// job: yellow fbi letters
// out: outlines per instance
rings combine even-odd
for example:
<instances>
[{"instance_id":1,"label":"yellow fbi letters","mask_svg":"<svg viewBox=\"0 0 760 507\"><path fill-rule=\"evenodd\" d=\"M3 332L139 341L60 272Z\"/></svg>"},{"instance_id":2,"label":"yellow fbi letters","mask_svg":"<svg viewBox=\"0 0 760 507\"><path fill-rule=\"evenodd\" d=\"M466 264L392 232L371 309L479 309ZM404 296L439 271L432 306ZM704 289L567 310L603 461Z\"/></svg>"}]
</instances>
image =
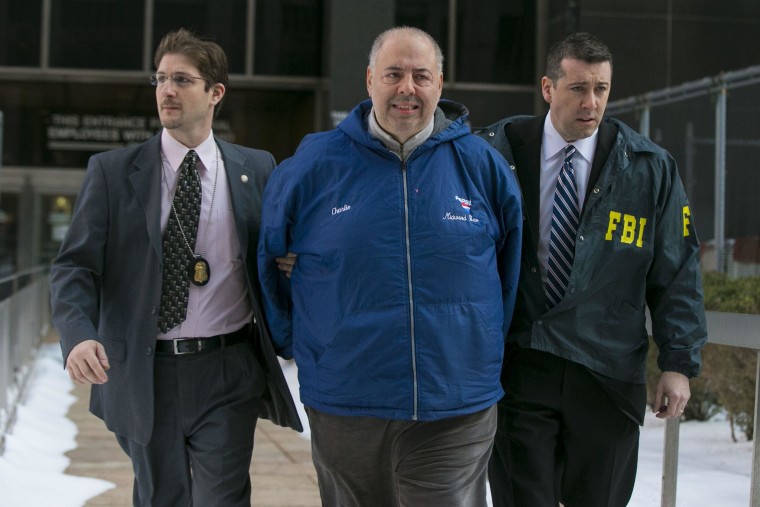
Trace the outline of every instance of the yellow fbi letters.
<instances>
[{"instance_id":1,"label":"yellow fbi letters","mask_svg":"<svg viewBox=\"0 0 760 507\"><path fill-rule=\"evenodd\" d=\"M647 223L647 219L643 217L638 217L628 214L624 214L618 211L610 210L609 215L608 227L605 237L605 241L613 241L613 233L619 232L619 242L626 244L635 244L636 247L642 248L643 244L644 233ZM684 206L682 210L683 230L683 237L690 236L689 227L691 223L689 206Z\"/></svg>"}]
</instances>

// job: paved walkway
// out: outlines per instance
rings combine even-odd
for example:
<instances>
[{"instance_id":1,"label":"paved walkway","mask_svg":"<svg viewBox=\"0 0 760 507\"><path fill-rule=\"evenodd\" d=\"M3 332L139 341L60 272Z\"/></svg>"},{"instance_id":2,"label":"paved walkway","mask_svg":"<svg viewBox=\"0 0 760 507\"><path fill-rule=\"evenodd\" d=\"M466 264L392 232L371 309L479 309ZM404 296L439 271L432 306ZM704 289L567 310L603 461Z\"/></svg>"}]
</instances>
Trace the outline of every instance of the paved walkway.
<instances>
[{"instance_id":1,"label":"paved walkway","mask_svg":"<svg viewBox=\"0 0 760 507\"><path fill-rule=\"evenodd\" d=\"M314 507L321 506L316 477L311 459L309 442L294 431L276 426L266 420L262 420L257 424L253 455L250 471L252 482L252 505L256 507ZM130 461L118 445L112 433L108 431L102 421L89 413L89 386L76 386L73 393L77 400L71 407L68 416L78 427L77 448L67 454L71 461L66 474L98 478L115 483L116 487L87 502L85 507L128 507L132 505L131 498L133 475Z\"/></svg>"}]
</instances>

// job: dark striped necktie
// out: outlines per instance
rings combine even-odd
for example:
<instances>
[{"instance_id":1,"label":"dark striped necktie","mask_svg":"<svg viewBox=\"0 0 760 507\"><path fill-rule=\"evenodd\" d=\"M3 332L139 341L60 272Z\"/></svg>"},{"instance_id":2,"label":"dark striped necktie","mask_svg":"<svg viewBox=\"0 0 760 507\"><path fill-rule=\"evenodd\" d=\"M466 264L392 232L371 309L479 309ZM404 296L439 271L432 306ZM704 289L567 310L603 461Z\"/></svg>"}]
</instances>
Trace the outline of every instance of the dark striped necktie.
<instances>
[{"instance_id":1,"label":"dark striped necktie","mask_svg":"<svg viewBox=\"0 0 760 507\"><path fill-rule=\"evenodd\" d=\"M577 190L572 160L576 150L571 144L565 147L565 158L557 181L553 208L546 284L545 288L547 310L558 304L565 294L570 277L574 256L576 236L580 215Z\"/></svg>"}]
</instances>

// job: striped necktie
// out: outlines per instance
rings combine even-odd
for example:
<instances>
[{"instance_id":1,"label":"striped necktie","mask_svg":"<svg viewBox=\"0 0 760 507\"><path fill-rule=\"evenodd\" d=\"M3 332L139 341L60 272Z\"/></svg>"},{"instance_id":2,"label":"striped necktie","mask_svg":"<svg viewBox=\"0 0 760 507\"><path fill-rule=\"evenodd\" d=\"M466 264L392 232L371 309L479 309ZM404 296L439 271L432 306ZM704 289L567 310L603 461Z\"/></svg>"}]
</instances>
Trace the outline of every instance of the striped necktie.
<instances>
[{"instance_id":1,"label":"striped necktie","mask_svg":"<svg viewBox=\"0 0 760 507\"><path fill-rule=\"evenodd\" d=\"M572 159L576 151L575 146L569 145L565 147L565 158L557 181L553 205L547 276L545 289L547 310L558 304L565 294L569 280L574 257L576 234L578 228L580 214L577 191Z\"/></svg>"}]
</instances>

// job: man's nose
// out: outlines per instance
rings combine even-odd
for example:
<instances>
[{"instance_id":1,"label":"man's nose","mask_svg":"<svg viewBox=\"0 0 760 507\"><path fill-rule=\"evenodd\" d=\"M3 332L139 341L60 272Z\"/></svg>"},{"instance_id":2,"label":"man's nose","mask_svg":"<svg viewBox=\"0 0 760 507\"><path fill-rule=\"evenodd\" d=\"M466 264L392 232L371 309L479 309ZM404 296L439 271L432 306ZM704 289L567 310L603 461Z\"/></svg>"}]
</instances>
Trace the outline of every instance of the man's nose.
<instances>
[{"instance_id":1,"label":"man's nose","mask_svg":"<svg viewBox=\"0 0 760 507\"><path fill-rule=\"evenodd\" d=\"M582 108L592 110L596 108L598 102L598 98L592 89L584 95L582 103Z\"/></svg>"},{"instance_id":2,"label":"man's nose","mask_svg":"<svg viewBox=\"0 0 760 507\"><path fill-rule=\"evenodd\" d=\"M406 95L414 95L416 92L415 84L413 78L414 77L410 75L406 76L400 81L398 89L399 94Z\"/></svg>"}]
</instances>

